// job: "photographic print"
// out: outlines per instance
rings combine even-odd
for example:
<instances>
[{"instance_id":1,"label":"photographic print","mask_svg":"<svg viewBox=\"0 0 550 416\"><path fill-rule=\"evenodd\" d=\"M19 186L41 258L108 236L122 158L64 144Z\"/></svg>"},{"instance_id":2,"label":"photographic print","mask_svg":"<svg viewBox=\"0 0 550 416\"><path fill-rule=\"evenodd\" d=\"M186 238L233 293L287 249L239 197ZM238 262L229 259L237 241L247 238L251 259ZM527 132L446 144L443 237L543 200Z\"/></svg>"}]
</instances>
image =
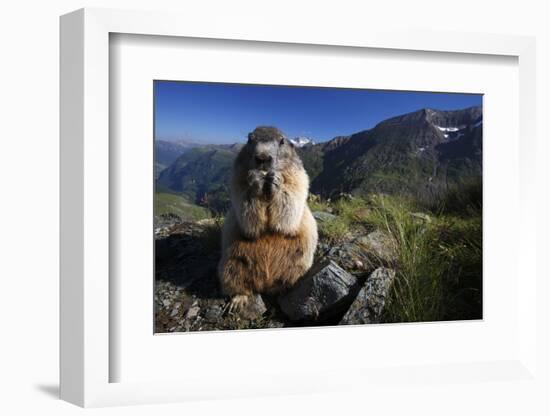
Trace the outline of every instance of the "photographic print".
<instances>
[{"instance_id":1,"label":"photographic print","mask_svg":"<svg viewBox=\"0 0 550 416\"><path fill-rule=\"evenodd\" d=\"M482 319L482 95L477 94L169 81L154 81L154 143L155 333L466 320Z\"/></svg>"}]
</instances>

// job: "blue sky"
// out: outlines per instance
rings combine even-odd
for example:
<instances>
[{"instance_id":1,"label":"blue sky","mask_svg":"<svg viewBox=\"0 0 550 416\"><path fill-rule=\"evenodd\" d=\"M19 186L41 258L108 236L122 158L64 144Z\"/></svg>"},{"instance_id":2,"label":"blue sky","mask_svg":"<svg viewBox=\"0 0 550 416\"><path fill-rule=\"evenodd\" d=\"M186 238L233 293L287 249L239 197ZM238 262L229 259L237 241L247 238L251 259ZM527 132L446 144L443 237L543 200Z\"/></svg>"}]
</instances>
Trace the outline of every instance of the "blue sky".
<instances>
[{"instance_id":1,"label":"blue sky","mask_svg":"<svg viewBox=\"0 0 550 416\"><path fill-rule=\"evenodd\" d=\"M272 125L278 127L290 137L309 136L319 142L371 128L379 122L390 117L414 111L426 107L443 110L459 109L482 104L482 95L348 89L296 87L212 83L202 83L155 81L155 139L178 140L183 139L201 143L232 143L245 140L248 133L259 125Z\"/></svg>"}]
</instances>

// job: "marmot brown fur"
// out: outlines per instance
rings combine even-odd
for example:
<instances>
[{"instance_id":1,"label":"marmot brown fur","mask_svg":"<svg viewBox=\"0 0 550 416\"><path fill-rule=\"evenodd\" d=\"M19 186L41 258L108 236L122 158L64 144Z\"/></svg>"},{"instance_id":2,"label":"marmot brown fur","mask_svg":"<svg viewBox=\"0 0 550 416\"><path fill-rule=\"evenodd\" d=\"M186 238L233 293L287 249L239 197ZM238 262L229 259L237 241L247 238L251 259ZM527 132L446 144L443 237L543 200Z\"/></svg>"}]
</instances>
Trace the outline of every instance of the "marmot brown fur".
<instances>
[{"instance_id":1,"label":"marmot brown fur","mask_svg":"<svg viewBox=\"0 0 550 416\"><path fill-rule=\"evenodd\" d=\"M292 286L311 267L318 238L317 225L307 204L309 179L301 161L292 143L287 140L281 131L273 127L257 127L248 137L248 141L238 155L234 164L230 186L232 206L225 219L222 236L222 256L218 270L221 286L225 294L232 297L231 308L239 308L248 301L248 296L257 293L267 293L274 294Z\"/></svg>"}]
</instances>

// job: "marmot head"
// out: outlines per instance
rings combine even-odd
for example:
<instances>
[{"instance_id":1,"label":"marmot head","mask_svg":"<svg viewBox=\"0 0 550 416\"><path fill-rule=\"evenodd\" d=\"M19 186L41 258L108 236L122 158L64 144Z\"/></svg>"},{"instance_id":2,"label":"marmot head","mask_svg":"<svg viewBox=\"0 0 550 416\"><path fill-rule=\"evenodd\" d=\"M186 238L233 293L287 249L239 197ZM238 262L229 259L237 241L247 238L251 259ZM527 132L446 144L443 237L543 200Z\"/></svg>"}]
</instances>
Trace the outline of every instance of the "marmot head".
<instances>
[{"instance_id":1,"label":"marmot head","mask_svg":"<svg viewBox=\"0 0 550 416\"><path fill-rule=\"evenodd\" d=\"M248 141L243 150L246 152L248 161L248 169L255 169L265 171L270 171L283 169L292 164L297 164L301 165L301 161L295 150L294 146L278 128L266 126L257 127L257 128L248 135Z\"/></svg>"}]
</instances>

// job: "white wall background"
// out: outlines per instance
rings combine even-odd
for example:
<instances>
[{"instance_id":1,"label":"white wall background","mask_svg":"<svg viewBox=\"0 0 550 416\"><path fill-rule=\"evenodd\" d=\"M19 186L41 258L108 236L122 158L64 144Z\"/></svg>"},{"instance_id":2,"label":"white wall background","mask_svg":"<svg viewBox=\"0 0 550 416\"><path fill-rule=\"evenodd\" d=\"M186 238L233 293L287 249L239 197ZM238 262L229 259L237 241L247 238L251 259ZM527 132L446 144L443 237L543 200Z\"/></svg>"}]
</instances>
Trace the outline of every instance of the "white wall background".
<instances>
[{"instance_id":1,"label":"white wall background","mask_svg":"<svg viewBox=\"0 0 550 416\"><path fill-rule=\"evenodd\" d=\"M75 414L83 411L56 399L58 382L58 70L58 16L81 7L103 7L175 10L191 13L207 25L214 20L246 14L253 21L264 19L280 19L282 31L288 25L301 25L305 31L312 21L325 23L328 31L347 25L387 24L391 26L431 28L441 30L537 35L538 61L538 113L540 214L550 211L548 163L550 148L545 126L550 115L550 12L545 10L546 1L524 0L519 1L433 0L367 2L337 1L203 1L189 2L165 0L48 0L5 0L0 9L0 144L1 194L0 211L0 338L0 413L7 415L30 414ZM473 386L463 385L434 386L430 391L420 387L403 391L388 388L387 394L372 397L367 390L361 398L343 393L326 396L291 397L187 404L92 410L100 414L149 414L154 411L169 414L246 414L279 415L287 413L343 414L350 413L391 414L546 414L550 405L541 406L542 391L498 383L482 394ZM543 237L550 232L548 219L539 214L539 273L550 277L547 255L549 246ZM548 331L540 331L546 351L550 351ZM537 288L540 293L550 293L550 285L545 282ZM548 317L549 307L541 303L540 311ZM542 354L541 360L548 370L548 358Z\"/></svg>"}]
</instances>

